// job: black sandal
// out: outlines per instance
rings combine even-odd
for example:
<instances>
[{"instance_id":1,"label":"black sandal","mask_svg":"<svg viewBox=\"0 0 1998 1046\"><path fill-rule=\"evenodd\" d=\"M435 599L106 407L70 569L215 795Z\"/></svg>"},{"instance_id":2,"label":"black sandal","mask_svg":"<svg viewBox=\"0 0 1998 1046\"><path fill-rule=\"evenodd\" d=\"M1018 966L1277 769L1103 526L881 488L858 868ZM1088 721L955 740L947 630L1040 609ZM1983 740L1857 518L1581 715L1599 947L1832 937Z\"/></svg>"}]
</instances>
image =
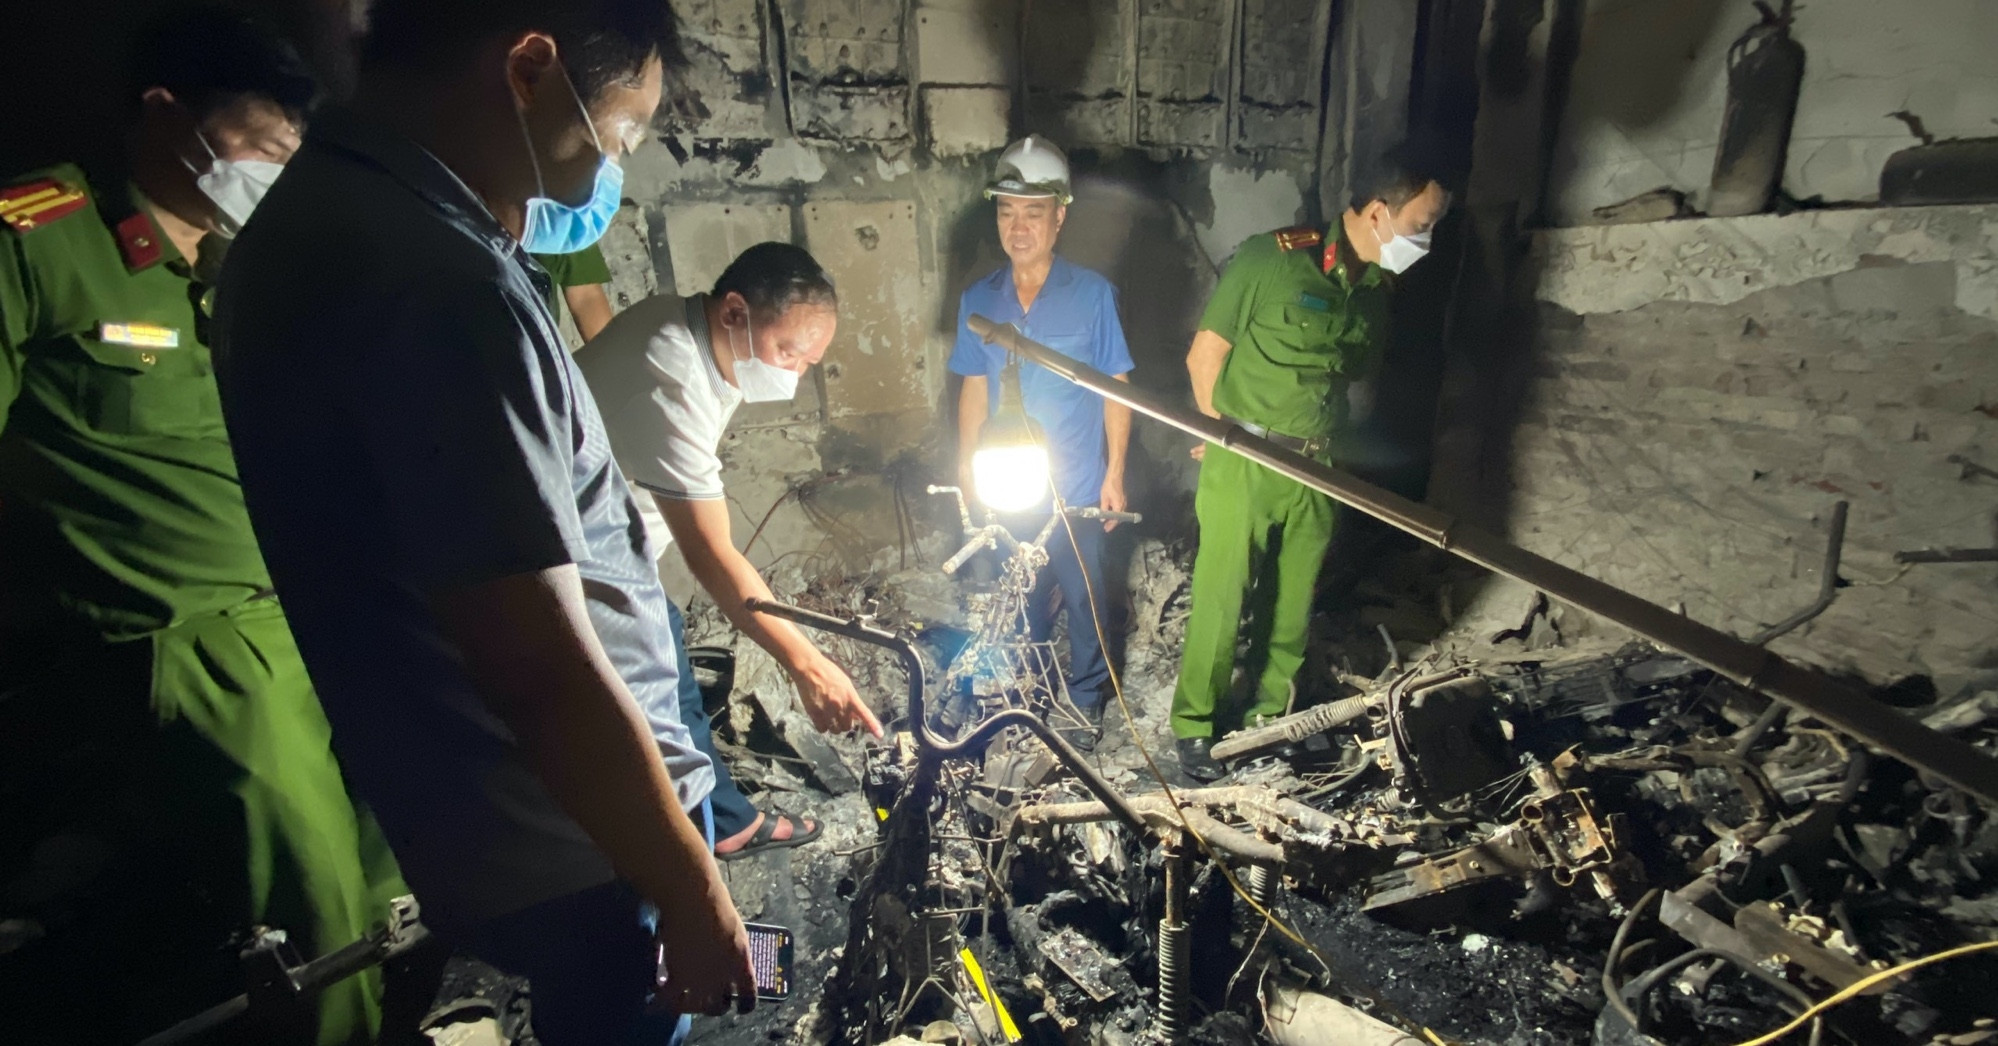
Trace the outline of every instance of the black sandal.
<instances>
[{"instance_id":1,"label":"black sandal","mask_svg":"<svg viewBox=\"0 0 1998 1046\"><path fill-rule=\"evenodd\" d=\"M766 812L760 825L745 844L737 850L726 853L716 852L716 859L723 861L739 860L765 851L798 846L812 841L820 835L823 827L822 822L815 818L782 814L771 814ZM783 839L776 838L777 825L780 820L789 820L793 828L791 836ZM810 829L804 828L809 821Z\"/></svg>"}]
</instances>

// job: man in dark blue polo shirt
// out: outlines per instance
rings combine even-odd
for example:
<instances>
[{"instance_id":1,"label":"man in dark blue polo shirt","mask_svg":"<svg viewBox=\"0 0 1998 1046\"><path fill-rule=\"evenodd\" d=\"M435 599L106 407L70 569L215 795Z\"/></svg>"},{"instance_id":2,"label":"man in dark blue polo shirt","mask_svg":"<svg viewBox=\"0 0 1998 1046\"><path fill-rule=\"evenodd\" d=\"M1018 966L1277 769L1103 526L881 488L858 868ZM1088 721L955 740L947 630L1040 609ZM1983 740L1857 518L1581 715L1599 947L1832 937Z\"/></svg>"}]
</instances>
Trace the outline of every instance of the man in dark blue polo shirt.
<instances>
[{"instance_id":1,"label":"man in dark blue polo shirt","mask_svg":"<svg viewBox=\"0 0 1998 1046\"><path fill-rule=\"evenodd\" d=\"M755 999L744 931L690 811L704 800L714 776L677 716L677 672L666 603L630 490L612 458L601 420L548 312L548 277L526 252L595 240L616 205L616 159L641 139L659 101L665 63L680 61L673 11L658 0L377 0L354 107L320 121L233 248L219 290L215 351L218 381L254 527L356 790L372 804L435 932L532 985L536 1034L548 1044L668 1043L677 1022L646 1010L717 1012Z\"/></svg>"},{"instance_id":2,"label":"man in dark blue polo shirt","mask_svg":"<svg viewBox=\"0 0 1998 1046\"><path fill-rule=\"evenodd\" d=\"M1026 336L1123 381L1133 366L1119 320L1116 289L1102 276L1055 255L1055 245L1071 199L1068 161L1054 144L1035 134L1015 143L1002 153L985 197L995 199L998 233L1009 264L971 285L962 295L950 370L964 377L959 404L961 486L971 492L970 465L983 425L999 404L1006 353L970 332L966 319L974 314L1017 326ZM1024 408L1045 434L1055 492L1065 506L1125 510L1124 469L1130 429L1130 412L1035 365L1023 364L1019 375ZM1075 524L1072 535L1059 529L1048 545L1049 561L1029 602L1033 637L1043 641L1053 630L1050 589L1060 587L1070 646L1068 689L1075 706L1099 724L1110 670L1097 627L1108 628L1101 555L1104 533L1117 523ZM1037 532L1051 507L1045 500L1018 529ZM1069 734L1078 747L1093 747L1096 730Z\"/></svg>"}]
</instances>

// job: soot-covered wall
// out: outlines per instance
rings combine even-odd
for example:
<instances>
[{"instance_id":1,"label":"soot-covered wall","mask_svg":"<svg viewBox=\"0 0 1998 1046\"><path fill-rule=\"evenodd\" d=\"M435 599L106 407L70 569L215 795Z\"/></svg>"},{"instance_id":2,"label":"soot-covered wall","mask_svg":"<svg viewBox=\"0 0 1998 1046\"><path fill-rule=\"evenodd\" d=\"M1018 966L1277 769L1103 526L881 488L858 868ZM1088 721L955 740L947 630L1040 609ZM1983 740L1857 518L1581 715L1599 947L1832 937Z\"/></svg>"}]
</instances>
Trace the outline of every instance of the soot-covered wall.
<instances>
[{"instance_id":1,"label":"soot-covered wall","mask_svg":"<svg viewBox=\"0 0 1998 1046\"><path fill-rule=\"evenodd\" d=\"M1963 106L1991 90L1991 76L1964 63L1964 43L1993 31L1974 4L1821 2L1796 8L1807 64L1783 188L1795 200L1821 195L1832 205L1770 215L1562 227L1596 207L1663 184L1700 203L1721 118L1714 50L1756 17L1748 4L1493 0L1480 67L1481 100L1467 214L1475 233L1459 304L1431 498L1544 554L1745 636L1812 602L1834 502L1851 502L1839 599L1825 615L1777 643L1785 653L1880 682L1923 675L1944 693L1998 688L1998 565L1901 565L1893 553L1936 547L1989 548L1998 542L1998 483L1961 462L1998 466L1998 212L1990 205L1882 208L1871 201L1886 151L1917 142L1888 112L1917 109L1935 134L1990 134L1989 106Z\"/></svg>"},{"instance_id":2,"label":"soot-covered wall","mask_svg":"<svg viewBox=\"0 0 1998 1046\"><path fill-rule=\"evenodd\" d=\"M739 540L756 533L751 560L794 578L910 565L909 546L936 516L921 488L950 477L955 385L946 370L961 290L1003 262L983 188L999 149L1019 134L1044 133L1069 151L1076 191L1058 249L1116 283L1140 383L1183 397L1185 349L1219 268L1247 235L1321 217L1341 205L1351 165L1402 134L1418 7L1398 0L1107 0L1045 5L1002 0L694 0L680 4L704 116L669 118L627 165L627 232L646 243L656 285L685 294L705 289L736 251L765 238L803 243L827 265L842 289L841 326L830 352L792 405L743 410L724 451ZM1134 451L1133 496L1162 523L1179 512L1189 472L1184 439L1141 422ZM669 587L690 593L669 562Z\"/></svg>"}]
</instances>

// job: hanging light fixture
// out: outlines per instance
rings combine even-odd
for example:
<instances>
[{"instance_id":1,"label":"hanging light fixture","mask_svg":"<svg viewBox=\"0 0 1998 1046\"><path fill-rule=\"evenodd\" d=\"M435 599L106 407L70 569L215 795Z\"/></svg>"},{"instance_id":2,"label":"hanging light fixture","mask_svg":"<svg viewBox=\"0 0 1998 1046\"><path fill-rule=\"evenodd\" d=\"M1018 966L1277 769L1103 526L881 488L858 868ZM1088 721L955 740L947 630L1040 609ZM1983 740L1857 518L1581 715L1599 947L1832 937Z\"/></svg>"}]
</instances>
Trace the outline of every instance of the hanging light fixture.
<instances>
[{"instance_id":1,"label":"hanging light fixture","mask_svg":"<svg viewBox=\"0 0 1998 1046\"><path fill-rule=\"evenodd\" d=\"M1040 427L1025 412L1020 383L1020 360L1010 353L1002 372L999 410L983 425L972 461L973 483L978 500L996 512L1012 513L1030 510L1046 501L1050 488L1050 460Z\"/></svg>"}]
</instances>

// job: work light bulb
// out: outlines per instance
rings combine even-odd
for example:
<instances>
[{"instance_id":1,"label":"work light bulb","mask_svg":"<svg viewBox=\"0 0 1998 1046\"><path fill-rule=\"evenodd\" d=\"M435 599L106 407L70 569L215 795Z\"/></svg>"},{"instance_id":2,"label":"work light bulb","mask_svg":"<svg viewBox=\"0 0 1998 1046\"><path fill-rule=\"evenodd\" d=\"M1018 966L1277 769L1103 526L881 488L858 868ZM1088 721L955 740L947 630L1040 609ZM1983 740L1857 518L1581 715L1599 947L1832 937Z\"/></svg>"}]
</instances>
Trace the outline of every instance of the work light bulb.
<instances>
[{"instance_id":1,"label":"work light bulb","mask_svg":"<svg viewBox=\"0 0 1998 1046\"><path fill-rule=\"evenodd\" d=\"M977 499L991 509L1003 513L1022 512L1042 504L1050 494L1050 464L1047 450L1039 444L1013 444L983 447L974 452L972 463L973 480Z\"/></svg>"}]
</instances>

